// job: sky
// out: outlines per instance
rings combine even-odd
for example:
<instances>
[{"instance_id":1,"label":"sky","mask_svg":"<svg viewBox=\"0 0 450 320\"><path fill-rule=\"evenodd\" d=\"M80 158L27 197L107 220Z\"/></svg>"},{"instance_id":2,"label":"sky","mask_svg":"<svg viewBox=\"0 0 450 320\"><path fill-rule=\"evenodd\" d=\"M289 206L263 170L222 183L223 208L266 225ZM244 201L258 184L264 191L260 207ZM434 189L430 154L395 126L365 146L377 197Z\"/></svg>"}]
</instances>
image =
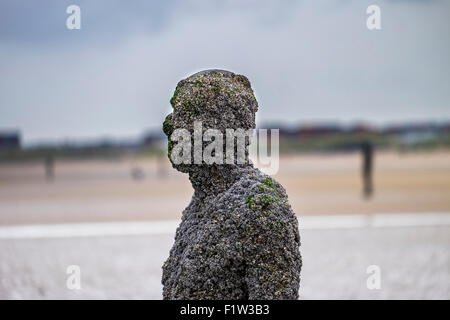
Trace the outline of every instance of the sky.
<instances>
[{"instance_id":1,"label":"sky","mask_svg":"<svg viewBox=\"0 0 450 320\"><path fill-rule=\"evenodd\" d=\"M215 68L229 70L249 77L259 103L258 124L336 122L347 124L363 122L379 125L409 121L450 121L450 0L330 0L300 1L240 0L203 1L195 0L164 1L72 0L1 0L0 7L0 130L18 129L26 146L45 141L85 140L106 137L119 138L138 137L147 130L158 129L171 108L169 102L178 81L200 70ZM76 3L81 9L81 30L71 30L66 28L66 7ZM377 4L381 10L381 30L367 30L367 6Z\"/></svg>"}]
</instances>

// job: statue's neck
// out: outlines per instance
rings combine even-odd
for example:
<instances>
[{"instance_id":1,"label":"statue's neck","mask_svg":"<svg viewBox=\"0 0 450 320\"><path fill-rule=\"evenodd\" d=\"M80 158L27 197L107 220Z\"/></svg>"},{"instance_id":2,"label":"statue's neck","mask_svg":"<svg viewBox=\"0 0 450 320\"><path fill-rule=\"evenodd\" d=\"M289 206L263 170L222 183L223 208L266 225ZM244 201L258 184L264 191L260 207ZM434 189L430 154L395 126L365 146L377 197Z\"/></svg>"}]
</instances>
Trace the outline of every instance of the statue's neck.
<instances>
[{"instance_id":1,"label":"statue's neck","mask_svg":"<svg viewBox=\"0 0 450 320\"><path fill-rule=\"evenodd\" d=\"M230 165L219 165L203 166L189 173L189 179L195 191L195 196L200 200L205 198L208 196L214 196L225 191L241 177L243 172L252 168L251 163L244 166Z\"/></svg>"}]
</instances>

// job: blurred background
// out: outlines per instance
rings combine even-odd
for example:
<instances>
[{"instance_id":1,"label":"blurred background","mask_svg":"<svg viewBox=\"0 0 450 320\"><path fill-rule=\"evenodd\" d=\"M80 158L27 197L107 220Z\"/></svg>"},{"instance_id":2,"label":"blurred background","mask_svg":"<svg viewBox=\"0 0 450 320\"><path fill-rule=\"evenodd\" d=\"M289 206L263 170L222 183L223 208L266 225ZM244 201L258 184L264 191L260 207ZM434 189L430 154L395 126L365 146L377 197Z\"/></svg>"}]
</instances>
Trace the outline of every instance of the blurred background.
<instances>
[{"instance_id":1,"label":"blurred background","mask_svg":"<svg viewBox=\"0 0 450 320\"><path fill-rule=\"evenodd\" d=\"M166 155L167 140L162 132L162 122L171 109L169 101L178 81L200 70L218 68L248 76L259 103L257 127L280 130L280 170L274 177L286 188L292 206L299 219L304 263L300 296L305 299L450 299L450 42L450 2L444 0L210 1L19 1L5 0L0 3L0 232L0 299L161 299L161 267L168 254L179 219L193 192L187 177L171 168ZM381 30L367 30L367 6L374 4L381 8ZM81 8L81 30L66 28L67 6L74 4ZM69 265L80 266L82 289L72 290L66 286ZM369 290L367 267L376 264L381 272L381 288Z\"/></svg>"}]
</instances>

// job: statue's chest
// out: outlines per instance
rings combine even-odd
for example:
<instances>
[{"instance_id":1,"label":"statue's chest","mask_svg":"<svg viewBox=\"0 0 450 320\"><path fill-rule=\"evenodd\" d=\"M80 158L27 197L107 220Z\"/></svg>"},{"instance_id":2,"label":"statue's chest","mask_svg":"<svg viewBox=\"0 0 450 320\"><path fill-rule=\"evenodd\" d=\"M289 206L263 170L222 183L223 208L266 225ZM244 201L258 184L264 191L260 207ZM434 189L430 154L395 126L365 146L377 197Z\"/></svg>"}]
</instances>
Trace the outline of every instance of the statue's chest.
<instances>
[{"instance_id":1,"label":"statue's chest","mask_svg":"<svg viewBox=\"0 0 450 320\"><path fill-rule=\"evenodd\" d=\"M192 272L202 272L206 269L210 269L214 271L220 271L227 270L228 266L236 264L236 257L240 258L240 243L236 231L233 229L232 222L217 218L212 217L211 219L193 222L191 221L185 221L186 224L183 231L182 244L183 249L179 261L179 267L183 269L188 269Z\"/></svg>"}]
</instances>

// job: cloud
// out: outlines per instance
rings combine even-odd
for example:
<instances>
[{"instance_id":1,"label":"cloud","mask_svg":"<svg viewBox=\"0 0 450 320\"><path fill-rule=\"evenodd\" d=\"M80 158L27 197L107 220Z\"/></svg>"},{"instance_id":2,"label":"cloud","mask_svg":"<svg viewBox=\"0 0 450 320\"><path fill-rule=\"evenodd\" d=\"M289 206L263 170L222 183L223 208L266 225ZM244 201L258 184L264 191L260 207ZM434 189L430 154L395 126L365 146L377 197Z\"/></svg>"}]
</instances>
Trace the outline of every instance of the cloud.
<instances>
[{"instance_id":1,"label":"cloud","mask_svg":"<svg viewBox=\"0 0 450 320\"><path fill-rule=\"evenodd\" d=\"M382 11L382 31L368 31L365 26L366 8L370 1L335 1L307 2L239 1L203 1L139 2L133 7L122 1L78 1L82 11L82 30L72 31L65 29L65 1L56 1L54 7L43 1L38 9L35 2L2 2L1 12L12 24L10 30L1 27L0 66L3 76L0 80L0 127L20 127L27 143L45 138L84 137L103 135L136 135L150 127L159 127L170 106L168 102L178 81L196 71L211 68L226 69L249 76L261 107L257 117L260 122L333 120L344 121L364 120L378 123L412 119L449 119L450 66L448 61L450 42L446 34L450 23L445 14L450 6L445 0L426 4L385 1L380 4ZM47 20L40 24L39 16ZM16 21L27 22L25 27Z\"/></svg>"}]
</instances>

